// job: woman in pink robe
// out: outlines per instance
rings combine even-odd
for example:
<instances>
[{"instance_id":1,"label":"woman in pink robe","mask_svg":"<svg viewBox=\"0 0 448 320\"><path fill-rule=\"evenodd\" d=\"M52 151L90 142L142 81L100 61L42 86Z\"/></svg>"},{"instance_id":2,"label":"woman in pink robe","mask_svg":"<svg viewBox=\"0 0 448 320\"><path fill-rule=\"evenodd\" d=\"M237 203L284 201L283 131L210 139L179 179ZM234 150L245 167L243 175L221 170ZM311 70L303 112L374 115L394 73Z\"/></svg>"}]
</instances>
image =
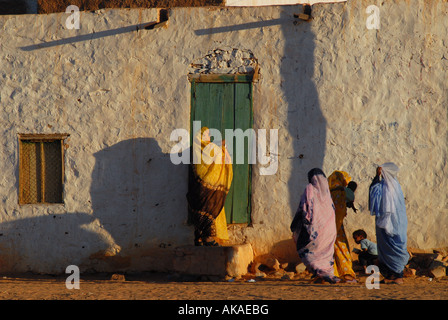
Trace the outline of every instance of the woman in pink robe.
<instances>
[{"instance_id":1,"label":"woman in pink robe","mask_svg":"<svg viewBox=\"0 0 448 320\"><path fill-rule=\"evenodd\" d=\"M331 283L336 283L341 280L334 275L334 244L336 239L335 210L330 192L327 178L321 169L315 168L308 172L308 177L309 183L306 187L302 195L301 200L293 221L291 225L291 229L298 253L301 260L319 281L325 281Z\"/></svg>"}]
</instances>

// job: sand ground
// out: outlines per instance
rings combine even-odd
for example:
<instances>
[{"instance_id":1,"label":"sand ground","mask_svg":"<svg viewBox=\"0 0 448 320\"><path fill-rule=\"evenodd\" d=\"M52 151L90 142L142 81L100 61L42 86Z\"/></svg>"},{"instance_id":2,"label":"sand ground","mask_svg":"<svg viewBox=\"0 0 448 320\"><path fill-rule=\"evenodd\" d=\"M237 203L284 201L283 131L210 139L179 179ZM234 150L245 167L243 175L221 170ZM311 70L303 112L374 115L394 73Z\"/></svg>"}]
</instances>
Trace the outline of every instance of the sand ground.
<instances>
[{"instance_id":1,"label":"sand ground","mask_svg":"<svg viewBox=\"0 0 448 320\"><path fill-rule=\"evenodd\" d=\"M380 284L380 289L367 289L365 284L368 275L359 275L359 282L355 284L313 284L308 277L294 277L290 279L285 279L272 277L262 278L221 279L217 281L199 281L196 277L184 278L170 274L150 273L125 275L125 280L112 280L111 275L104 274L88 275L80 275L80 289L67 289L65 275L59 276L27 275L0 277L0 300L246 300L397 300L448 300L448 277L436 279L420 276L405 278L404 284Z\"/></svg>"}]
</instances>

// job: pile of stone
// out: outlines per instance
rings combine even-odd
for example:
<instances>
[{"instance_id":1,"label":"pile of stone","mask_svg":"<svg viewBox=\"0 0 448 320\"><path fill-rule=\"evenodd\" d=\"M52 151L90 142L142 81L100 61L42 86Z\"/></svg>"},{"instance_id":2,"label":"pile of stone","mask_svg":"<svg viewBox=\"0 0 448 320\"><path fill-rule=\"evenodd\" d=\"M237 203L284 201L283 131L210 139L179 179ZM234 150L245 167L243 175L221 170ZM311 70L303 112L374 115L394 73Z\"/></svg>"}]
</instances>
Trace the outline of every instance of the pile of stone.
<instances>
[{"instance_id":1,"label":"pile of stone","mask_svg":"<svg viewBox=\"0 0 448 320\"><path fill-rule=\"evenodd\" d=\"M448 254L440 251L434 251L431 253L426 253L410 252L411 257L407 266L405 267L404 274L405 277L420 276L426 276L432 278L440 278L444 277L448 275Z\"/></svg>"},{"instance_id":2,"label":"pile of stone","mask_svg":"<svg viewBox=\"0 0 448 320\"><path fill-rule=\"evenodd\" d=\"M432 253L410 252L410 259L404 270L404 276L407 277L422 276L432 278L440 278L448 276L448 252L434 251ZM306 266L302 263L297 264L291 263L280 263L276 258L269 258L260 263L261 262L253 263L249 266L249 274L247 275L257 278L262 278L271 279L271 278L287 280L308 278L312 275L306 270ZM358 270L356 261L354 261L353 269L360 271L362 267Z\"/></svg>"},{"instance_id":3,"label":"pile of stone","mask_svg":"<svg viewBox=\"0 0 448 320\"><path fill-rule=\"evenodd\" d=\"M277 279L288 280L300 278L305 278L310 276L310 273L306 270L306 266L302 263L297 264L285 262L286 263L280 263L277 259L273 258L269 258L260 263L261 262L253 263L249 266L249 273L257 278L264 278L268 279L272 278Z\"/></svg>"}]
</instances>

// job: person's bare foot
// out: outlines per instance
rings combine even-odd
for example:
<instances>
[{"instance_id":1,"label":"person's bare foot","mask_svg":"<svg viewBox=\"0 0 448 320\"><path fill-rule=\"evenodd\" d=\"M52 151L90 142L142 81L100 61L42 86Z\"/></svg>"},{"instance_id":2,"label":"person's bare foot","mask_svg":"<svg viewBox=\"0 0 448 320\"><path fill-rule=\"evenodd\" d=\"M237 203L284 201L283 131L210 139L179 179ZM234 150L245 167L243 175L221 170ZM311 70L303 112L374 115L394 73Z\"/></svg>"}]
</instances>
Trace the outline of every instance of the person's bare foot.
<instances>
[{"instance_id":1,"label":"person's bare foot","mask_svg":"<svg viewBox=\"0 0 448 320\"><path fill-rule=\"evenodd\" d=\"M404 283L403 278L389 279L384 278L380 283L385 284L402 284Z\"/></svg>"},{"instance_id":2,"label":"person's bare foot","mask_svg":"<svg viewBox=\"0 0 448 320\"><path fill-rule=\"evenodd\" d=\"M343 282L348 283L357 283L358 281L353 276L349 275L344 275L343 280Z\"/></svg>"}]
</instances>

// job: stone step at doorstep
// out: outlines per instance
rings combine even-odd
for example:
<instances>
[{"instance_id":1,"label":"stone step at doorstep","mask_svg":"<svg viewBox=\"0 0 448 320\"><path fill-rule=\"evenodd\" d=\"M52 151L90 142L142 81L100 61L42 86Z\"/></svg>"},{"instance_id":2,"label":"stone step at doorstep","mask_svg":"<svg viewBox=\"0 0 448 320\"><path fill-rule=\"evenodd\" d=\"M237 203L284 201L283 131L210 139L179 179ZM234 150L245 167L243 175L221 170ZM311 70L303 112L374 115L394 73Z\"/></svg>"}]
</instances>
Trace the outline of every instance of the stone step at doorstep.
<instances>
[{"instance_id":1,"label":"stone step at doorstep","mask_svg":"<svg viewBox=\"0 0 448 320\"><path fill-rule=\"evenodd\" d=\"M194 246L184 246L175 248L175 252L173 264L173 271L180 274L223 277L227 276L234 277L238 277L244 275L248 272L248 267L254 258L253 250L251 244L236 245L216 247Z\"/></svg>"}]
</instances>

